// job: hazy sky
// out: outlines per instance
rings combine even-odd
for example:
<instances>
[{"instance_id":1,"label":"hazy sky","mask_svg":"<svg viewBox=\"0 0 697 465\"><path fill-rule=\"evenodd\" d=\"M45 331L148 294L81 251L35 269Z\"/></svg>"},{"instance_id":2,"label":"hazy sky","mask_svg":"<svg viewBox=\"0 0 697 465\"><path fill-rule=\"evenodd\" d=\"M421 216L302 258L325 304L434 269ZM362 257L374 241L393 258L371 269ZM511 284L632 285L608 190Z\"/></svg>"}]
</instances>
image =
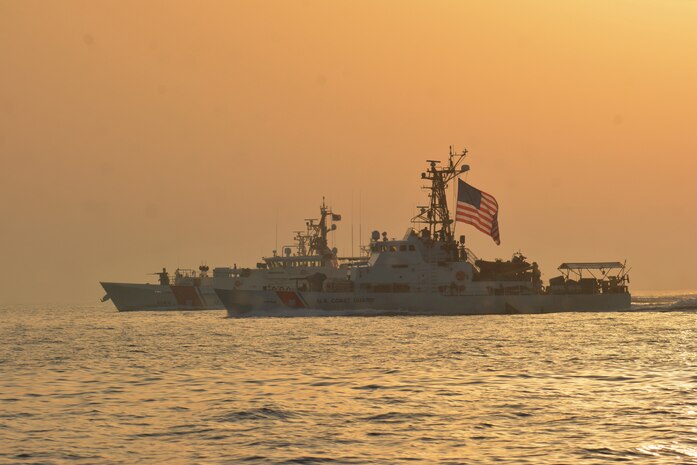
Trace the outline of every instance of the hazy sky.
<instances>
[{"instance_id":1,"label":"hazy sky","mask_svg":"<svg viewBox=\"0 0 697 465\"><path fill-rule=\"evenodd\" d=\"M357 249L359 224L366 239L373 228L401 238L417 205L425 201L419 177L427 158L446 159L449 145L470 149L468 182L496 196L500 205L501 247L469 226L457 226L480 257L508 257L519 249L540 264L547 280L562 261L629 260L633 289L694 289L697 285L696 219L697 116L697 2L675 0L336 2L312 1L244 2L0 1L0 303L94 301L103 294L98 280L145 282L161 266L252 265L275 247L277 226L280 246L316 212L323 195L344 218L334 240L343 253L349 253L352 223Z\"/></svg>"}]
</instances>

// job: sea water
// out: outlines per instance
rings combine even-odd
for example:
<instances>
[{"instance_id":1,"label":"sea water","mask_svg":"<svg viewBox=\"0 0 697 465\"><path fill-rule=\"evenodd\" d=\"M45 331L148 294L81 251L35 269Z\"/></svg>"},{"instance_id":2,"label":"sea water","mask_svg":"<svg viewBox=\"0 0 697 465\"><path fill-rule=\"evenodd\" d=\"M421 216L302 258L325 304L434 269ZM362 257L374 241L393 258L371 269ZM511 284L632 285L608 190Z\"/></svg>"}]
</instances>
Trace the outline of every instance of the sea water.
<instances>
[{"instance_id":1,"label":"sea water","mask_svg":"<svg viewBox=\"0 0 697 465\"><path fill-rule=\"evenodd\" d=\"M118 313L110 304L0 306L0 463L112 464L117 463L294 463L363 464L431 463L452 464L697 463L697 312L697 293L638 295L633 305L640 313L581 313L499 316L417 317L225 318L225 311Z\"/></svg>"}]
</instances>

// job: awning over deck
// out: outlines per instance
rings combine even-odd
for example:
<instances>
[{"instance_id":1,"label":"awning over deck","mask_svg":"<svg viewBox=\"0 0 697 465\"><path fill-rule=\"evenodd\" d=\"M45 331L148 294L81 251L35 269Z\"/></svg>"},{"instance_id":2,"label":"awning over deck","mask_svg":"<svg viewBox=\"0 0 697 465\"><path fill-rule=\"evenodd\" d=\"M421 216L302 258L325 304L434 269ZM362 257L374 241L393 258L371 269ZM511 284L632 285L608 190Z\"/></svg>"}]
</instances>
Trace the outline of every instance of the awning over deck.
<instances>
[{"instance_id":1,"label":"awning over deck","mask_svg":"<svg viewBox=\"0 0 697 465\"><path fill-rule=\"evenodd\" d=\"M558 268L560 270L600 270L619 269L624 268L625 264L618 262L577 262L573 263L565 263L561 264Z\"/></svg>"}]
</instances>

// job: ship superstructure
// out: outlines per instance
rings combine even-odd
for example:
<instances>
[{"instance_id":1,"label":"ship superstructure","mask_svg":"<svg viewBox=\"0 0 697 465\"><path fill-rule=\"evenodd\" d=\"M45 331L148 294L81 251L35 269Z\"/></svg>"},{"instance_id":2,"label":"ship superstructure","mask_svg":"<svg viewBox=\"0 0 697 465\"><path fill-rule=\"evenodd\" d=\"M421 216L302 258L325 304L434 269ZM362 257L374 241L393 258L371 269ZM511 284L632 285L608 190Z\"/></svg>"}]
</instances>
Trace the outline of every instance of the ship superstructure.
<instances>
[{"instance_id":1,"label":"ship superstructure","mask_svg":"<svg viewBox=\"0 0 697 465\"><path fill-rule=\"evenodd\" d=\"M230 274L230 279L217 282L218 294L226 294L230 291L241 289L256 290L287 291L306 288L314 275L321 275L339 279L345 276L346 268L355 258L340 259L335 248L329 248L329 233L337 229L336 222L341 221L341 215L333 212L322 200L319 219L305 219L306 230L294 232L294 245L282 247L282 254L275 249L271 256L263 257L254 269L248 268L235 269Z\"/></svg>"}]
</instances>

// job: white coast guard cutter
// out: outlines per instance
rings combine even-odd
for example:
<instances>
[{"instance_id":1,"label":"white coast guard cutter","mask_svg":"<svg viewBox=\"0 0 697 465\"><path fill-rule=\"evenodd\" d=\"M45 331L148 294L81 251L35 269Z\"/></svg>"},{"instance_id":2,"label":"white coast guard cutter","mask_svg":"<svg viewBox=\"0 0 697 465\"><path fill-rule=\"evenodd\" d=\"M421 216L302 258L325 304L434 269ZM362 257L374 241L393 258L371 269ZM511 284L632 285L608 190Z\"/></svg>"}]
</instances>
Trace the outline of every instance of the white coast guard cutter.
<instances>
[{"instance_id":1,"label":"white coast guard cutter","mask_svg":"<svg viewBox=\"0 0 697 465\"><path fill-rule=\"evenodd\" d=\"M413 222L423 228L409 228L401 240L388 239L386 233L372 232L369 260L356 263L330 275L317 271L288 289L215 289L231 316L252 315L303 315L314 312L321 314L498 314L585 311L623 311L629 309L631 297L627 286L628 278L624 265L617 262L589 263L566 263L559 268L565 274L551 280L547 287L543 284L538 266L519 253L507 261L486 261L478 259L465 245L464 235L456 241L447 202L447 185L470 168L463 163L467 151L457 154L451 151L445 167L439 161L429 160L429 167L420 178L429 181L429 205L422 207ZM472 224L498 241L498 205L492 202L465 201L478 210L484 210L476 225L458 215L458 220ZM567 273L583 273L587 276L578 275L578 280Z\"/></svg>"}]
</instances>

